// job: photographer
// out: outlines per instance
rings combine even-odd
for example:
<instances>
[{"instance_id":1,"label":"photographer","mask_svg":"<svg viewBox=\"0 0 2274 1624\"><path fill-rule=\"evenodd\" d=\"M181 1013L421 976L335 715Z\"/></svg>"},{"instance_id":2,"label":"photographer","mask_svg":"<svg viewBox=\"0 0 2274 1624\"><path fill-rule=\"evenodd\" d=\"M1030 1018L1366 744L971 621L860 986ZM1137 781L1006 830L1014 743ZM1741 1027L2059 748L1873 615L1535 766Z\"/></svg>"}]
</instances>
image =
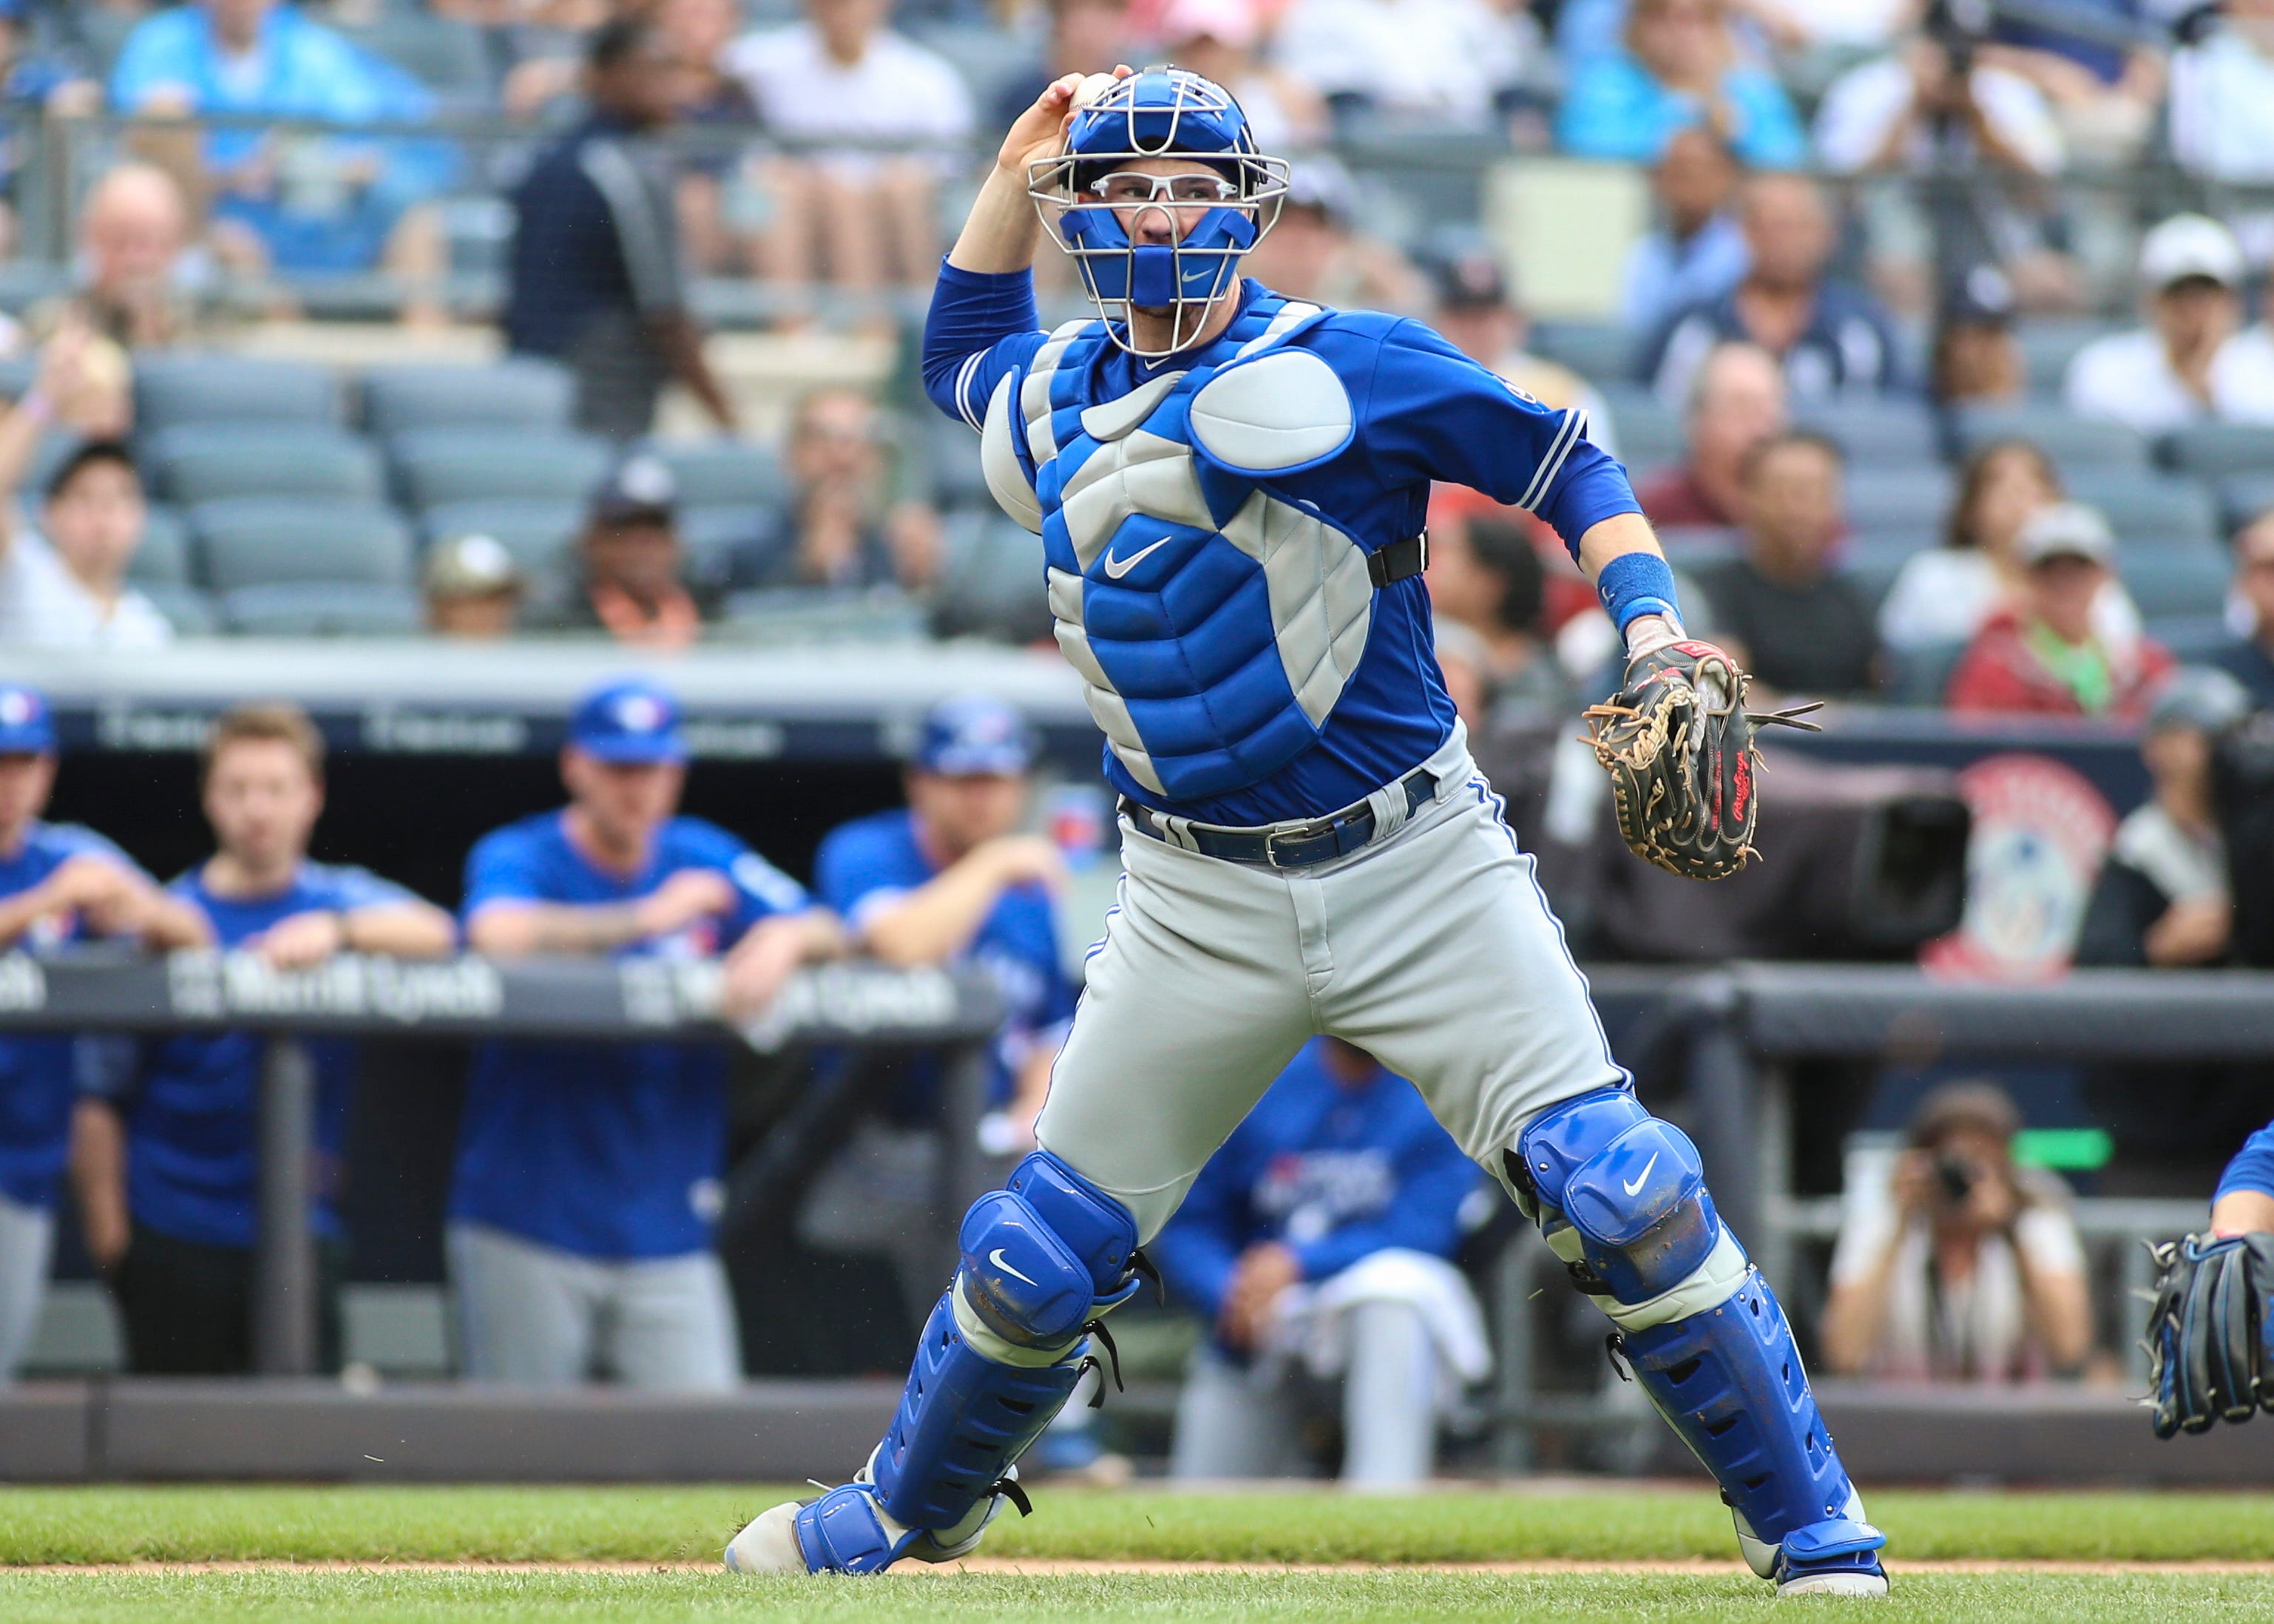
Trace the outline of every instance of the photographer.
<instances>
[{"instance_id":1,"label":"photographer","mask_svg":"<svg viewBox=\"0 0 2274 1624\"><path fill-rule=\"evenodd\" d=\"M2014 1164L2010 1146L2021 1122L2009 1097L1992 1083L1946 1084L1922 1101L1885 1188L1848 1192L1832 1268L1831 1296L1820 1328L1824 1362L1832 1372L1897 1380L1997 1383L2076 1372L2091 1350L2091 1320L2081 1242L2058 1180Z\"/></svg>"}]
</instances>

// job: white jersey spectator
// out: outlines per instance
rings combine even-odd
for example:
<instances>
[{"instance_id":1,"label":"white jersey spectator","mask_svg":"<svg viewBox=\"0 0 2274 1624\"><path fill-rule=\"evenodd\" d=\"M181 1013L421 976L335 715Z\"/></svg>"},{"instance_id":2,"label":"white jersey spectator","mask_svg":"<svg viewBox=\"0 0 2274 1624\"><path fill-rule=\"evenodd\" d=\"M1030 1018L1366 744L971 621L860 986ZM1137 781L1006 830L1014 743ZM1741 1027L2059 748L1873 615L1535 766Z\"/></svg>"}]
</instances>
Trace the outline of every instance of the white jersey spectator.
<instances>
[{"instance_id":1,"label":"white jersey spectator","mask_svg":"<svg viewBox=\"0 0 2274 1624\"><path fill-rule=\"evenodd\" d=\"M1854 68L1833 83L1818 109L1814 129L1816 149L1825 167L1835 173L1852 174L1877 168L1931 167L1936 155L1934 139L1928 119L1916 116L1922 93L1913 64L1891 54ZM1972 100L2003 162L2042 176L2059 172L2065 160L2065 142L2050 103L2037 87L2019 75L1992 65L1977 65L1967 78Z\"/></svg>"},{"instance_id":2,"label":"white jersey spectator","mask_svg":"<svg viewBox=\"0 0 2274 1624\"><path fill-rule=\"evenodd\" d=\"M15 519L0 529L0 646L147 648L170 642L174 628L148 598L123 578L143 538L147 515L138 476L125 447L114 440L94 440L79 447L49 479L38 530Z\"/></svg>"},{"instance_id":3,"label":"white jersey spectator","mask_svg":"<svg viewBox=\"0 0 2274 1624\"><path fill-rule=\"evenodd\" d=\"M974 121L968 94L959 74L945 58L887 27L868 34L855 60L832 51L822 27L813 21L748 34L727 48L722 65L745 86L770 131L796 140L952 145L969 135ZM851 151L828 154L834 163L858 165L865 154Z\"/></svg>"},{"instance_id":4,"label":"white jersey spectator","mask_svg":"<svg viewBox=\"0 0 2274 1624\"><path fill-rule=\"evenodd\" d=\"M1496 95L1518 79L1528 47L1527 23L1480 0L1298 0L1281 23L1278 43L1280 65L1327 96L1356 96L1388 110L1433 113L1465 126L1480 128L1491 121Z\"/></svg>"},{"instance_id":5,"label":"white jersey spectator","mask_svg":"<svg viewBox=\"0 0 2274 1624\"><path fill-rule=\"evenodd\" d=\"M2245 263L2240 248L2226 227L2205 216L2183 214L2166 220L2149 233L2142 245L2140 271L2149 326L2103 338L2080 352L2071 363L2064 389L2069 406L2080 414L2126 422L2146 435L2161 435L2204 418L2274 424L2274 345L2263 335L2239 335Z\"/></svg>"},{"instance_id":6,"label":"white jersey spectator","mask_svg":"<svg viewBox=\"0 0 2274 1624\"><path fill-rule=\"evenodd\" d=\"M2259 184L2274 178L2274 0L2227 0L2222 23L2201 41L2173 53L2169 100L2170 140L2173 156L2182 167L2221 181Z\"/></svg>"}]
</instances>

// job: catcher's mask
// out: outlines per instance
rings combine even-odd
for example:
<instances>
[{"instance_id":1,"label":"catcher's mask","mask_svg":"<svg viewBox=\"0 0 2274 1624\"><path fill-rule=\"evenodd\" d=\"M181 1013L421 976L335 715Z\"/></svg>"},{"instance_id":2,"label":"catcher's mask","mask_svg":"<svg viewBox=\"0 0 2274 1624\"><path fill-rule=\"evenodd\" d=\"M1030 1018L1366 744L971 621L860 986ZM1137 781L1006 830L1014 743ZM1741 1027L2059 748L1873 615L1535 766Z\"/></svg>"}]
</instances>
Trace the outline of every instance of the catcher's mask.
<instances>
[{"instance_id":1,"label":"catcher's mask","mask_svg":"<svg viewBox=\"0 0 2274 1624\"><path fill-rule=\"evenodd\" d=\"M1117 345L1144 358L1162 358L1193 342L1216 304L1238 294L1238 263L1275 224L1288 184L1288 162L1259 154L1244 114L1227 90L1194 72L1173 67L1150 67L1121 80L1074 114L1062 154L1028 164L1028 194L1068 253ZM1127 320L1132 308L1171 315L1166 347L1144 349L1135 342ZM1159 210L1178 231L1170 244L1133 243L1122 214L1139 220L1149 210ZM1127 167L1165 156L1190 158L1209 165L1209 173L1163 177L1137 172Z\"/></svg>"}]
</instances>

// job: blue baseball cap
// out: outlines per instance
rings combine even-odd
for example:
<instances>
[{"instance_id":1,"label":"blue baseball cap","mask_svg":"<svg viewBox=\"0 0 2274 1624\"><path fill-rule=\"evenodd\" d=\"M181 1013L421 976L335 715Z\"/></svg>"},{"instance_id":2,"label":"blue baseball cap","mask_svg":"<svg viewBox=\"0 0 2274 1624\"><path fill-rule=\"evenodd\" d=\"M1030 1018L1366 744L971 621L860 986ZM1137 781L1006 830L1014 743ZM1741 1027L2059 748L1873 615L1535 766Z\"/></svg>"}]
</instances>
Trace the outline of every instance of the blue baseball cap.
<instances>
[{"instance_id":1,"label":"blue baseball cap","mask_svg":"<svg viewBox=\"0 0 2274 1624\"><path fill-rule=\"evenodd\" d=\"M578 706L570 721L568 738L573 746L599 760L621 763L678 763L688 758L678 700L666 688L644 679L628 679L609 682L590 694Z\"/></svg>"},{"instance_id":2,"label":"blue baseball cap","mask_svg":"<svg viewBox=\"0 0 2274 1624\"><path fill-rule=\"evenodd\" d=\"M49 754L57 748L51 710L44 695L34 688L19 685L0 685L0 755Z\"/></svg>"},{"instance_id":3,"label":"blue baseball cap","mask_svg":"<svg viewBox=\"0 0 2274 1624\"><path fill-rule=\"evenodd\" d=\"M1014 708L992 697L972 695L948 699L935 706L925 718L914 762L923 771L952 776L981 775L1022 775L1030 769L1037 751L1037 741L1022 715Z\"/></svg>"}]
</instances>

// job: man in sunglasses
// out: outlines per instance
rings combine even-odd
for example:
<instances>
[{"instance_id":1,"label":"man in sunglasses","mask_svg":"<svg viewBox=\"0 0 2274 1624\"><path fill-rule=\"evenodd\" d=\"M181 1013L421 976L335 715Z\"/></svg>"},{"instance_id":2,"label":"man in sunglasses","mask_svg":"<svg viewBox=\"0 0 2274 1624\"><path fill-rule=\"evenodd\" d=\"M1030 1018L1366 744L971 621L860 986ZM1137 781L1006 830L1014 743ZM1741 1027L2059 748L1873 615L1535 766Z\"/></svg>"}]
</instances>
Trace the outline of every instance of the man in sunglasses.
<instances>
[{"instance_id":1,"label":"man in sunglasses","mask_svg":"<svg viewBox=\"0 0 2274 1624\"><path fill-rule=\"evenodd\" d=\"M1824 1431L1777 1301L1716 1215L1693 1145L1638 1105L1491 788L1476 771L1433 653L1420 525L1433 480L1468 485L1540 515L1564 537L1628 642L1630 688L1686 681L1713 660L1742 695L1726 656L1682 638L1674 580L1619 465L1586 440L1585 412L1552 410L1496 378L1418 322L1295 302L1236 274L1285 195L1288 165L1259 152L1236 101L1199 74L1171 68L1059 79L1015 123L938 279L922 362L934 402L981 432L987 483L1005 512L1043 537L1057 642L1081 678L1121 801L1126 879L1035 1126L1040 1148L971 1209L960 1231L960 1268L928 1322L908 1387L885 1439L850 1483L762 1515L727 1549L736 1571L861 1572L964 1554L1005 1500L1024 1503L1013 1464L1111 1342L1101 1317L1140 1289L1142 1257L1215 1150L1314 1034L1344 1038L1414 1084L1464 1151L1497 1178L1615 1325L1638 1381L1722 1485L1749 1560L1785 1593L1882 1594L1881 1545ZM1099 317L1039 331L1029 272L1049 219ZM1750 820L1750 778L1738 771L1736 816Z\"/></svg>"}]
</instances>

